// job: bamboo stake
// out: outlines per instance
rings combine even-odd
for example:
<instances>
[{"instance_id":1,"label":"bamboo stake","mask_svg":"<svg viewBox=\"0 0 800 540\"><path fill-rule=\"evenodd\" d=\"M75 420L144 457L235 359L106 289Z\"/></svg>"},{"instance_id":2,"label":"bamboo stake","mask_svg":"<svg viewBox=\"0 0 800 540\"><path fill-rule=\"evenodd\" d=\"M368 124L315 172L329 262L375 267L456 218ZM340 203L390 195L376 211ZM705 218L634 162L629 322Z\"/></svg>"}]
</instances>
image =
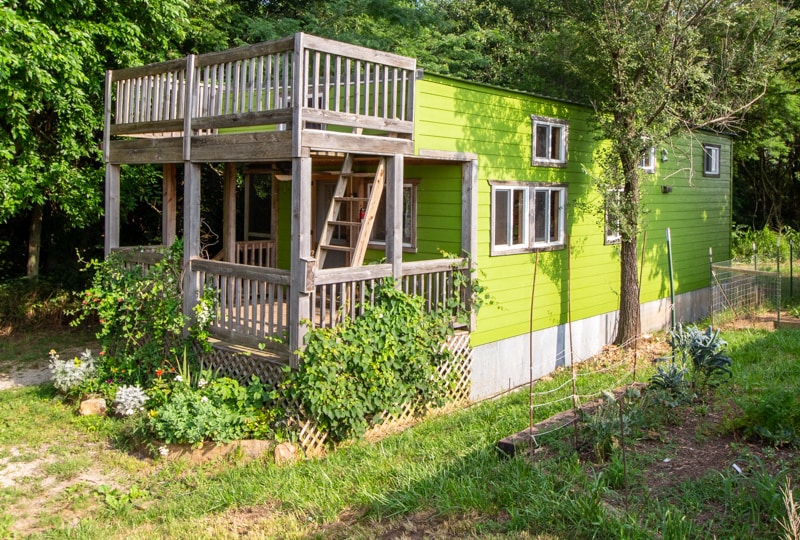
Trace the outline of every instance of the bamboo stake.
<instances>
[{"instance_id":1,"label":"bamboo stake","mask_svg":"<svg viewBox=\"0 0 800 540\"><path fill-rule=\"evenodd\" d=\"M532 455L533 450L534 440L533 430L534 420L533 395L533 382L534 378L533 361L533 338L534 316L534 299L536 284L536 280L538 265L539 252L537 251L534 258L534 268L532 280L532 284L529 321L529 448Z\"/></svg>"}]
</instances>

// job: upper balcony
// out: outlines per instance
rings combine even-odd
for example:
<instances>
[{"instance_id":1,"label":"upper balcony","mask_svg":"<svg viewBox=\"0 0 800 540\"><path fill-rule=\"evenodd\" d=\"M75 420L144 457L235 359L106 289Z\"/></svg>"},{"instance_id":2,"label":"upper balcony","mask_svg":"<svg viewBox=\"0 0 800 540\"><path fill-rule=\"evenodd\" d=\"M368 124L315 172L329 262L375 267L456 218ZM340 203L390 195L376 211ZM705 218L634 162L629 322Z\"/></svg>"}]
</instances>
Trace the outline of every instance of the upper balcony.
<instances>
[{"instance_id":1,"label":"upper balcony","mask_svg":"<svg viewBox=\"0 0 800 540\"><path fill-rule=\"evenodd\" d=\"M163 163L187 161L268 161L308 155L309 151L356 152L366 154L409 154L413 152L413 124L416 63L414 59L299 33L280 40L138 67L109 71L106 76L104 150L105 161L112 163Z\"/></svg>"}]
</instances>

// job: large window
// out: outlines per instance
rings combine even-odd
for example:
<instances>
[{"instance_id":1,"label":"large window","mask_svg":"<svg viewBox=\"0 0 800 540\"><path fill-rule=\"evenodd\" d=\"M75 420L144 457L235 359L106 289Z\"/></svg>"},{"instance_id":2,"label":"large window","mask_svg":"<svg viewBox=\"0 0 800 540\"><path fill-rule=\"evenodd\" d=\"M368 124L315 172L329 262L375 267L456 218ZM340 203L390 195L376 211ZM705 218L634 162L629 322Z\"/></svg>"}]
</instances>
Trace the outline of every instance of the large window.
<instances>
[{"instance_id":1,"label":"large window","mask_svg":"<svg viewBox=\"0 0 800 540\"><path fill-rule=\"evenodd\" d=\"M403 186L402 233L402 242L404 250L416 251L416 227L417 205L417 188L418 180L406 180ZM377 212L370 239L370 243L376 247L381 247L385 246L386 240L386 189L384 189Z\"/></svg>"},{"instance_id":2,"label":"large window","mask_svg":"<svg viewBox=\"0 0 800 540\"><path fill-rule=\"evenodd\" d=\"M707 144L703 144L704 158L704 176L715 177L719 177L720 175L721 147L719 145Z\"/></svg>"},{"instance_id":3,"label":"large window","mask_svg":"<svg viewBox=\"0 0 800 540\"><path fill-rule=\"evenodd\" d=\"M524 252L542 249L555 249L564 245L565 235L566 186L497 181L492 183L492 255Z\"/></svg>"},{"instance_id":4,"label":"large window","mask_svg":"<svg viewBox=\"0 0 800 540\"><path fill-rule=\"evenodd\" d=\"M568 123L563 120L535 116L531 116L532 122L532 166L565 166L567 159L568 127Z\"/></svg>"}]
</instances>

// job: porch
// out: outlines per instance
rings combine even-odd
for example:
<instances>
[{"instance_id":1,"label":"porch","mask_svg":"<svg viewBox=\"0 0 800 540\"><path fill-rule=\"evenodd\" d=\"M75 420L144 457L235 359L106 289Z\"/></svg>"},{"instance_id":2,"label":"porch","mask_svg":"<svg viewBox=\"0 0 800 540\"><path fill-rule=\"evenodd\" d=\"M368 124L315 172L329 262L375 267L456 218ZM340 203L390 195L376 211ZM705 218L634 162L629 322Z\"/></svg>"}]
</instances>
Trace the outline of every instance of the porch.
<instances>
[{"instance_id":1,"label":"porch","mask_svg":"<svg viewBox=\"0 0 800 540\"><path fill-rule=\"evenodd\" d=\"M477 161L474 156L414 149L414 118L416 60L297 33L282 40L107 73L104 154L106 162L106 253L120 249L120 165L155 164L163 165L162 244L169 245L177 237L178 187L183 177L182 217L184 248L184 313L189 314L205 289L215 290L217 311L211 334L229 344L270 349L293 364L307 328L334 326L346 316L357 317L370 302L370 291L379 281L393 277L405 291L425 297L427 309L464 309L464 328L471 328L469 282L471 275L467 254L476 254L475 231ZM432 239L424 249L409 248L408 190L407 165L432 177L413 179L414 184L435 187L438 176L454 176L458 185L441 201L459 209L458 226L437 238L437 227L427 224ZM201 164L224 164L221 250L206 254L201 238ZM270 196L253 206L250 185L262 181ZM133 263L147 264L147 250L126 250ZM246 185L244 196L237 196L237 181ZM457 257L447 258L439 252L442 246ZM244 224L237 225L236 214L244 214Z\"/></svg>"}]
</instances>

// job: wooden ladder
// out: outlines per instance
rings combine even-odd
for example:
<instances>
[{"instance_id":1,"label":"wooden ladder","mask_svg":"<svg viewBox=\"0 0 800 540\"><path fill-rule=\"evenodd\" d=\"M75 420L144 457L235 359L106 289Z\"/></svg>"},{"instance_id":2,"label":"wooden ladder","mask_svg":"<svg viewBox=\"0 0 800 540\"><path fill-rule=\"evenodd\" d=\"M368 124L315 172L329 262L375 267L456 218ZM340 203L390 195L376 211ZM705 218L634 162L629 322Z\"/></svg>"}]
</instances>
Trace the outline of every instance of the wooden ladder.
<instances>
[{"instance_id":1,"label":"wooden ladder","mask_svg":"<svg viewBox=\"0 0 800 540\"><path fill-rule=\"evenodd\" d=\"M380 159L375 173L358 173L352 172L353 158L352 154L346 154L337 181L325 222L323 226L317 251L317 268L323 268L326 256L329 251L343 251L347 253L348 266L353 267L362 266L385 183L385 175L386 161L384 157ZM349 228L349 245L337 245L331 243L336 226ZM363 181L372 180L372 187L367 197L363 197Z\"/></svg>"}]
</instances>

